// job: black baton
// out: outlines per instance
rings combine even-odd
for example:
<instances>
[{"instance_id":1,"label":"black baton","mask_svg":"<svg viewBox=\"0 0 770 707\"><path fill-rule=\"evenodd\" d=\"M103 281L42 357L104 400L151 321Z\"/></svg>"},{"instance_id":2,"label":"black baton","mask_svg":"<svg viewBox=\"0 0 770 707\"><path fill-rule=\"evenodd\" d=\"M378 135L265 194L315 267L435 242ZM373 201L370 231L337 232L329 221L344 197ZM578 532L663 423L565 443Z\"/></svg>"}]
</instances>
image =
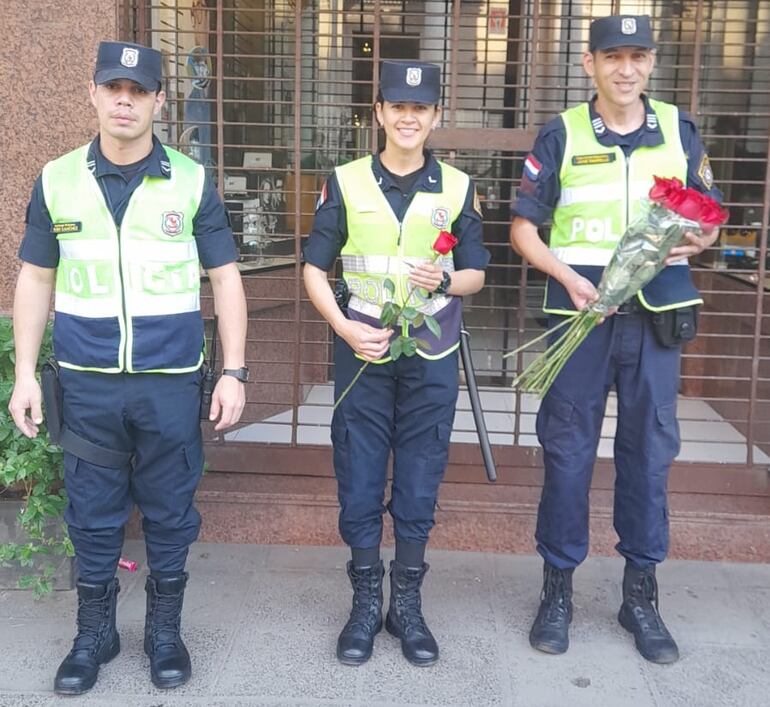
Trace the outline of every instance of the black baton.
<instances>
[{"instance_id":1,"label":"black baton","mask_svg":"<svg viewBox=\"0 0 770 707\"><path fill-rule=\"evenodd\" d=\"M488 480L494 483L497 479L495 463L492 453L489 437L485 422L472 359L470 345L470 335L463 323L461 328L460 349L461 355L471 407L479 440L480 447Z\"/></svg>"},{"instance_id":2,"label":"black baton","mask_svg":"<svg viewBox=\"0 0 770 707\"><path fill-rule=\"evenodd\" d=\"M217 352L218 316L214 314L212 328L211 349L209 353L209 361L204 361L203 368L203 374L201 396L201 402L199 420L208 421L211 407L212 396L217 380L216 366Z\"/></svg>"}]
</instances>

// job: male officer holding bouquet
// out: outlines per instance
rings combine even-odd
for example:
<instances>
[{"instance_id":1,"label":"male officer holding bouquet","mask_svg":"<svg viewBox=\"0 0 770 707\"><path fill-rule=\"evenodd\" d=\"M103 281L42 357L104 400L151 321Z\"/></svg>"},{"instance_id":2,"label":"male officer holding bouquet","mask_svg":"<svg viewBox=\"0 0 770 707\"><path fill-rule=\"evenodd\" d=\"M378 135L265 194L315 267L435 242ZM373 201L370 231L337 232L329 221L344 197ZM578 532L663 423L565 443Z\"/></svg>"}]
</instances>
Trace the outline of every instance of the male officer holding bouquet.
<instances>
[{"instance_id":1,"label":"male officer holding bouquet","mask_svg":"<svg viewBox=\"0 0 770 707\"><path fill-rule=\"evenodd\" d=\"M152 134L152 120L166 101L161 82L161 53L153 48L119 42L101 42L89 94L99 122L99 135L90 143L46 164L33 189L20 256L23 261L14 301L15 383L9 407L18 428L29 437L37 436L42 419L41 390L34 373L48 316L51 294L55 290L54 348L61 383L65 482L69 502L64 515L77 560L78 628L73 647L57 671L53 687L58 694L83 694L95 684L100 667L121 650L115 615L119 585L115 574L129 515L135 503L142 513L149 569L144 643L153 684L164 689L179 686L191 677L190 657L180 635L181 610L188 575L184 570L189 547L198 535L201 518L192 501L204 466L200 424L201 382L204 336L199 297L201 263L207 269L215 299L226 369L213 391L210 416L220 430L237 422L244 406L246 306L232 234L224 207L202 166L160 143ZM56 409L45 410L50 423Z\"/></svg>"},{"instance_id":2,"label":"male officer holding bouquet","mask_svg":"<svg viewBox=\"0 0 770 707\"><path fill-rule=\"evenodd\" d=\"M634 637L637 649L649 661L666 664L678 660L678 649L659 612L655 566L664 560L668 549L668 509L666 491L668 470L680 447L676 409L682 342L694 336L695 308L702 301L692 281L687 259L715 243L717 232L699 237L688 232L686 242L672 249L665 269L602 325L594 329L564 367L543 400L537 419L537 433L544 452L545 476L536 529L537 549L544 559L544 578L540 607L529 636L535 649L554 654L566 652L572 611L572 573L588 554L589 488L609 389L614 385L618 402L614 455L616 471L614 525L620 540L616 547L626 561L619 621ZM653 176L674 177L721 202L721 193L714 186L708 158L692 119L672 105L650 98L644 93L655 63L655 45L649 17L622 15L592 21L583 67L597 88L594 98L565 111L543 127L525 162L521 185L512 208L511 246L548 277L544 308L554 325L597 299L596 286L616 244L652 186ZM548 246L540 239L537 228L552 219Z\"/></svg>"}]
</instances>

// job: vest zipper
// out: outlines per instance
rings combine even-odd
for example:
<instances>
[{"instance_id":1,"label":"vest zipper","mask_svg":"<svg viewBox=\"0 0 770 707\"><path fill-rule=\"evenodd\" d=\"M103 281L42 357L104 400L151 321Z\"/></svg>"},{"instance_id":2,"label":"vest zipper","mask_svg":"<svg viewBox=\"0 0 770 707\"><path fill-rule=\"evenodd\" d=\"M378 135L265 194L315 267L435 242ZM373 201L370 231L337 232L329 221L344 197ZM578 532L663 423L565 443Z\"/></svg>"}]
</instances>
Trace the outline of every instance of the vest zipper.
<instances>
[{"instance_id":1,"label":"vest zipper","mask_svg":"<svg viewBox=\"0 0 770 707\"><path fill-rule=\"evenodd\" d=\"M107 199L98 181L94 174L89 172L92 187L98 195L99 199L109 221L113 225L116 240L117 250L117 271L120 289L122 320L120 315L118 315L118 321L120 332L120 338L118 344L118 367L121 371L126 370L126 359L127 339L128 335L127 328L129 325L127 318L125 306L125 297L123 280L120 226L117 225L111 209L108 205Z\"/></svg>"},{"instance_id":2,"label":"vest zipper","mask_svg":"<svg viewBox=\"0 0 770 707\"><path fill-rule=\"evenodd\" d=\"M625 167L625 222L620 236L622 236L625 231L628 227L630 218L630 192L629 188L630 184L630 158L623 152L621 147L621 153L623 154Z\"/></svg>"},{"instance_id":3,"label":"vest zipper","mask_svg":"<svg viewBox=\"0 0 770 707\"><path fill-rule=\"evenodd\" d=\"M131 326L126 307L125 285L124 281L123 268L121 226L116 225L116 231L118 242L118 270L120 283L121 303L121 308L123 315L125 337L123 343L122 351L120 351L120 356L124 359L120 363L122 369L129 371L128 358L128 345L129 333Z\"/></svg>"},{"instance_id":4,"label":"vest zipper","mask_svg":"<svg viewBox=\"0 0 770 707\"><path fill-rule=\"evenodd\" d=\"M403 228L403 220L398 220L398 236L397 240L398 254L398 287L402 306L406 306L406 301L408 290L407 286L404 292L402 267L403 259L403 246L402 242ZM408 324L405 319L402 322L402 333L404 336L408 336Z\"/></svg>"}]
</instances>

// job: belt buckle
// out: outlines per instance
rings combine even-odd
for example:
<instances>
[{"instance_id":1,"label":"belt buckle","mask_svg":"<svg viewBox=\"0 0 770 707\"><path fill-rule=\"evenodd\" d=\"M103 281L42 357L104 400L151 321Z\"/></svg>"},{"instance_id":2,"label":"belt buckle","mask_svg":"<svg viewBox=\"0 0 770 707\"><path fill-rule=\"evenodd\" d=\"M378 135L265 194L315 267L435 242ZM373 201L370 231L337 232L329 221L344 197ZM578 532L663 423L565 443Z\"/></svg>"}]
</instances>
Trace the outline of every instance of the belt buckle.
<instances>
[{"instance_id":1,"label":"belt buckle","mask_svg":"<svg viewBox=\"0 0 770 707\"><path fill-rule=\"evenodd\" d=\"M642 311L642 308L638 301L634 297L621 305L618 309L616 313L618 315L627 315L636 314Z\"/></svg>"}]
</instances>

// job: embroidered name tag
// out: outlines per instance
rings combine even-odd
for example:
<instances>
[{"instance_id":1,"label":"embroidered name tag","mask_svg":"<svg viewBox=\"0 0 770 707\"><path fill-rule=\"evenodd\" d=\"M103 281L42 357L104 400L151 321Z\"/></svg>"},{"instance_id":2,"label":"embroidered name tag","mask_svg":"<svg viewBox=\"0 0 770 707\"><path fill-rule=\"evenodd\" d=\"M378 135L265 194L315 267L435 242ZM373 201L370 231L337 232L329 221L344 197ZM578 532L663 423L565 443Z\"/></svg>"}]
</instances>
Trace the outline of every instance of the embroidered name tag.
<instances>
[{"instance_id":1,"label":"embroidered name tag","mask_svg":"<svg viewBox=\"0 0 770 707\"><path fill-rule=\"evenodd\" d=\"M573 156L571 161L573 166L582 166L611 163L615 161L616 157L616 153L600 153L596 154L580 155Z\"/></svg>"},{"instance_id":2,"label":"embroidered name tag","mask_svg":"<svg viewBox=\"0 0 770 707\"><path fill-rule=\"evenodd\" d=\"M76 233L82 231L82 222L62 222L58 223L54 223L52 226L52 233L57 234Z\"/></svg>"}]
</instances>

